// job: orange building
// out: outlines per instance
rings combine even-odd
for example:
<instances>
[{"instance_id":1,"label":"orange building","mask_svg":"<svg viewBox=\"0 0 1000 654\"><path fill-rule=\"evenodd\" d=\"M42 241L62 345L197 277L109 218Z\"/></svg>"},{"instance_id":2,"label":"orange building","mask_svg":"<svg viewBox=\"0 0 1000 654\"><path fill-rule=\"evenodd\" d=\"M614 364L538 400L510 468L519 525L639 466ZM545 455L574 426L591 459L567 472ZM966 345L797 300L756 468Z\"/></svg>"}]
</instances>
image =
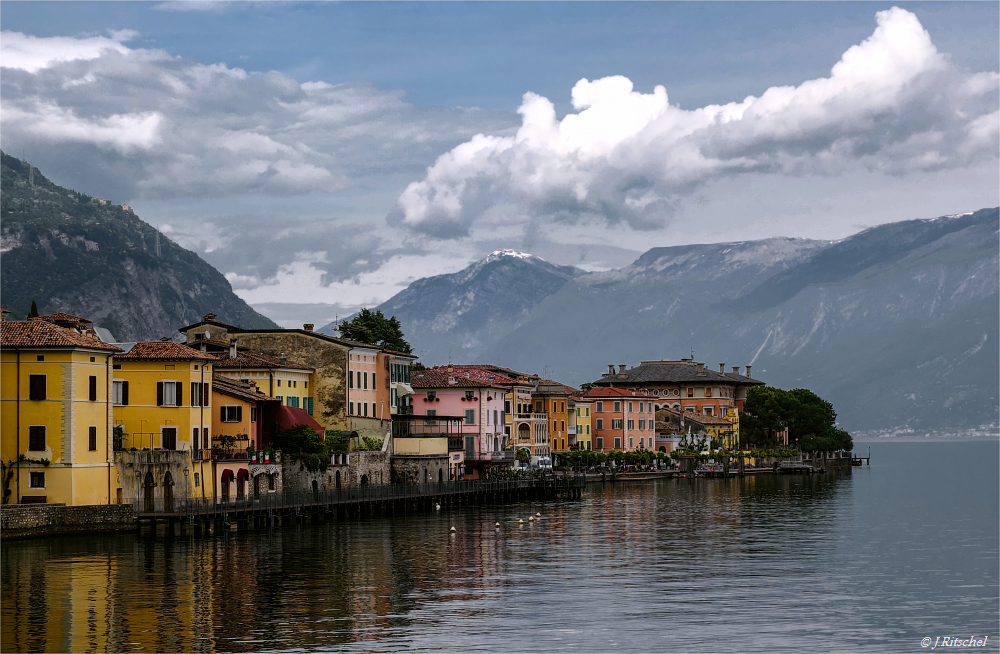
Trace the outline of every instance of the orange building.
<instances>
[{"instance_id":1,"label":"orange building","mask_svg":"<svg viewBox=\"0 0 1000 654\"><path fill-rule=\"evenodd\" d=\"M656 396L640 392L616 388L594 388L583 395L583 399L593 402L593 430L594 450L602 452L617 451L630 451L644 449L654 450L655 444L655 412L654 403Z\"/></svg>"},{"instance_id":2,"label":"orange building","mask_svg":"<svg viewBox=\"0 0 1000 654\"><path fill-rule=\"evenodd\" d=\"M545 414L547 420L548 440L549 449L551 453L569 452L570 441L569 434L570 418L569 413L576 410L572 398L579 390L553 380L538 380L532 392L532 403L535 414Z\"/></svg>"}]
</instances>

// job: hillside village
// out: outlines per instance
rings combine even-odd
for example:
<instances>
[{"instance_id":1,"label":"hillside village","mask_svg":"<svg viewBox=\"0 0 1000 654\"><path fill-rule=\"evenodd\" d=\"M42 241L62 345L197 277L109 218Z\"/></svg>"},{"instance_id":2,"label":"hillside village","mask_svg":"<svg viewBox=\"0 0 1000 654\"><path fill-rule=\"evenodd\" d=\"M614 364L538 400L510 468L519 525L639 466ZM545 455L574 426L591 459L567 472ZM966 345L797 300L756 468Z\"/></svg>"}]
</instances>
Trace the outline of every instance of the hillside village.
<instances>
[{"instance_id":1,"label":"hillside village","mask_svg":"<svg viewBox=\"0 0 1000 654\"><path fill-rule=\"evenodd\" d=\"M424 368L413 354L320 333L309 323L298 329L255 329L230 326L208 313L198 322L178 328L184 339L121 343L104 341L89 319L59 312L23 320L5 319L2 327L2 446L4 503L60 503L71 505L144 502L148 510L169 510L176 498L220 501L283 491L304 492L387 484L429 483L490 478L514 468L558 465L578 452L610 453L641 452L669 455L684 438L731 451L741 448L739 418L748 389L764 383L751 377L751 366L713 369L692 359L644 361L635 366L613 365L581 389L535 374L487 364L450 364ZM292 435L314 434L322 437L321 458L306 446L290 447Z\"/></svg>"}]
</instances>

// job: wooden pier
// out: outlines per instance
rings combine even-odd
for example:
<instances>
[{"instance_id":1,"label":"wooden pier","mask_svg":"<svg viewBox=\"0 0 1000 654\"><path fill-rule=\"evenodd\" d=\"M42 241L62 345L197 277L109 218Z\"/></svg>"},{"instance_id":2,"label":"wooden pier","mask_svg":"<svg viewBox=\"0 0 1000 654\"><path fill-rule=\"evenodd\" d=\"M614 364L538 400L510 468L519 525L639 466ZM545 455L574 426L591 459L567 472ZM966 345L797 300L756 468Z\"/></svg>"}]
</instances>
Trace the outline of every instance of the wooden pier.
<instances>
[{"instance_id":1,"label":"wooden pier","mask_svg":"<svg viewBox=\"0 0 1000 654\"><path fill-rule=\"evenodd\" d=\"M181 530L192 529L196 535L209 535L229 530L263 529L367 516L403 514L433 510L438 504L442 507L464 505L510 503L520 501L580 497L586 481L572 477L549 477L545 478L493 481L458 481L412 485L367 486L357 488L295 493L264 493L222 501L217 500L175 499L169 507L159 503L151 507L141 501L135 502L139 530L155 534L157 524L164 524L168 533L173 533L178 526Z\"/></svg>"},{"instance_id":2,"label":"wooden pier","mask_svg":"<svg viewBox=\"0 0 1000 654\"><path fill-rule=\"evenodd\" d=\"M868 449L868 456L863 457L859 456L852 456L851 465L855 467L860 467L863 460L865 465L870 466L870 446Z\"/></svg>"}]
</instances>

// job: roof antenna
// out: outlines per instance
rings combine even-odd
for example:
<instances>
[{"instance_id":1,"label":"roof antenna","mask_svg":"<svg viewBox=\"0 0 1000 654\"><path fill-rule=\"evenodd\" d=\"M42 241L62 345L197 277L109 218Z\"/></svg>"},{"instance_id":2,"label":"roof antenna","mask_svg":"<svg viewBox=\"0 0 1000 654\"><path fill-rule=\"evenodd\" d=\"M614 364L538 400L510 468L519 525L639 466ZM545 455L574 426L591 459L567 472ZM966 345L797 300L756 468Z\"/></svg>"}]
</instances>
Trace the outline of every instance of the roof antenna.
<instances>
[{"instance_id":1,"label":"roof antenna","mask_svg":"<svg viewBox=\"0 0 1000 654\"><path fill-rule=\"evenodd\" d=\"M690 350L690 353L691 361L694 361L694 353L693 346Z\"/></svg>"}]
</instances>

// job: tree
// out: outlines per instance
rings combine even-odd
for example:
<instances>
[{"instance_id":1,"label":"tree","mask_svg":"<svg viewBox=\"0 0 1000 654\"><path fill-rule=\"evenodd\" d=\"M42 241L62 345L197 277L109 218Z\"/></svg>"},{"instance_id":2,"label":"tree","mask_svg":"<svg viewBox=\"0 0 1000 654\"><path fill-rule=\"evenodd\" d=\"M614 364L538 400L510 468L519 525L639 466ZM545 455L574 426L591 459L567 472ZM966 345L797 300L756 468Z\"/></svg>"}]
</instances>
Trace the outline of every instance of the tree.
<instances>
[{"instance_id":1,"label":"tree","mask_svg":"<svg viewBox=\"0 0 1000 654\"><path fill-rule=\"evenodd\" d=\"M301 454L316 454L322 457L329 458L329 450L321 435L305 425L297 425L277 433L273 440L274 448L290 455Z\"/></svg>"},{"instance_id":2,"label":"tree","mask_svg":"<svg viewBox=\"0 0 1000 654\"><path fill-rule=\"evenodd\" d=\"M39 316L39 312L35 301L33 299L31 305L28 315L27 314L26 321L31 319Z\"/></svg>"},{"instance_id":3,"label":"tree","mask_svg":"<svg viewBox=\"0 0 1000 654\"><path fill-rule=\"evenodd\" d=\"M386 318L380 310L373 311L363 307L359 314L349 321L342 322L338 328L342 337L392 350L409 353L413 350L410 345L404 338L400 321L394 316Z\"/></svg>"},{"instance_id":4,"label":"tree","mask_svg":"<svg viewBox=\"0 0 1000 654\"><path fill-rule=\"evenodd\" d=\"M772 387L764 386L750 388L740 418L741 440L748 445L767 448L777 445L777 433L787 428L790 443L808 451L850 450L853 446L853 441L849 433L836 426L836 412L831 404L808 389L795 389L788 391Z\"/></svg>"}]
</instances>

